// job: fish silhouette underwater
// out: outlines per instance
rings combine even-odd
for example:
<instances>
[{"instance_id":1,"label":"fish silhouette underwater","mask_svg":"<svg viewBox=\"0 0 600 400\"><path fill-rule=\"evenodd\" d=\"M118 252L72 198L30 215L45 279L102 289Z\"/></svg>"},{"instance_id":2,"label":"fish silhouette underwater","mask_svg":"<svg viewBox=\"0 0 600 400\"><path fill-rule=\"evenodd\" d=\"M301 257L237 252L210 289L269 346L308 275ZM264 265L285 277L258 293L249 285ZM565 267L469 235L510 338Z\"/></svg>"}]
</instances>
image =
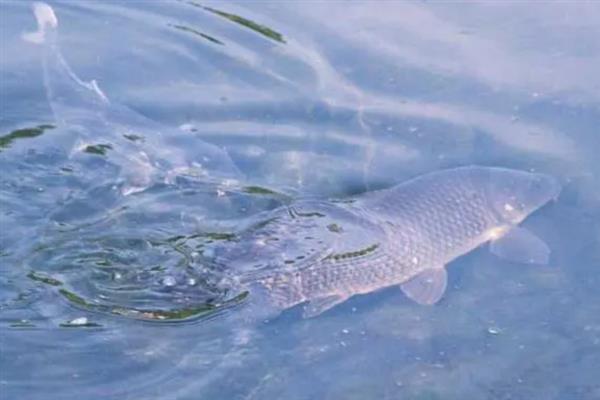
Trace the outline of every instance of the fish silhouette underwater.
<instances>
[{"instance_id":1,"label":"fish silhouette underwater","mask_svg":"<svg viewBox=\"0 0 600 400\"><path fill-rule=\"evenodd\" d=\"M226 243L213 250L215 262L226 265L231 277L237 284L263 299L262 306L278 311L306 302L303 316L310 317L320 314L354 295L367 293L397 284L407 296L418 303L430 305L438 302L446 290L447 282L446 266L453 260L489 241L492 253L516 262L544 264L548 262L550 250L542 240L518 225L529 215L559 195L561 187L557 180L548 175L494 167L466 166L429 173L387 189L367 193L341 201L311 200L299 201L274 210L259 218L255 226L241 233L234 243Z\"/></svg>"}]
</instances>

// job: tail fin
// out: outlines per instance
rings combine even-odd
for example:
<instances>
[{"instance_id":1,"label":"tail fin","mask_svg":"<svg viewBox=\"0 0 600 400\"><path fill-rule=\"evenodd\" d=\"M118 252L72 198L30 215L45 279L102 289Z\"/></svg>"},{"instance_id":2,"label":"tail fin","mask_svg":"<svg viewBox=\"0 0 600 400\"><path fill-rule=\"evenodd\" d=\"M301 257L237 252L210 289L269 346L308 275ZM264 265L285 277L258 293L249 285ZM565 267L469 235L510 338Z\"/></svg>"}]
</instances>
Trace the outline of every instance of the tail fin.
<instances>
[{"instance_id":1,"label":"tail fin","mask_svg":"<svg viewBox=\"0 0 600 400\"><path fill-rule=\"evenodd\" d=\"M55 36L56 29L58 25L58 21L52 8L48 4L40 2L33 3L33 11L37 21L38 27L37 31L25 33L22 35L23 39L32 43L39 44L45 43L49 40L54 40L53 36Z\"/></svg>"},{"instance_id":2,"label":"tail fin","mask_svg":"<svg viewBox=\"0 0 600 400\"><path fill-rule=\"evenodd\" d=\"M50 5L42 2L35 2L32 7L38 26L37 31L26 33L22 35L23 40L44 46L44 78L48 99L58 122L73 125L79 125L83 119L85 121L94 120L96 125L101 125L105 122L95 114L109 103L108 99L94 80L87 82L80 79L72 70L61 54L58 39L58 20L54 11Z\"/></svg>"},{"instance_id":3,"label":"tail fin","mask_svg":"<svg viewBox=\"0 0 600 400\"><path fill-rule=\"evenodd\" d=\"M203 177L208 170L222 171L236 177L241 175L225 151L212 144L199 142L189 151L167 146L162 139L164 133L168 129L126 107L110 101L94 80L84 81L73 71L62 55L58 38L58 20L52 7L42 2L35 2L33 6L33 12L37 22L37 31L23 34L23 39L41 46L43 53L43 65L44 81L48 101L58 125L69 128L69 132L76 132L80 143L93 144L101 143L111 147L107 157L121 168L123 179L126 183L122 190L125 195L141 191L148 187L160 176L166 175L163 169L168 169L165 179L168 184L183 171L199 170L198 175ZM123 136L127 131L144 138L143 143L135 143ZM82 147L77 145L76 151Z\"/></svg>"}]
</instances>

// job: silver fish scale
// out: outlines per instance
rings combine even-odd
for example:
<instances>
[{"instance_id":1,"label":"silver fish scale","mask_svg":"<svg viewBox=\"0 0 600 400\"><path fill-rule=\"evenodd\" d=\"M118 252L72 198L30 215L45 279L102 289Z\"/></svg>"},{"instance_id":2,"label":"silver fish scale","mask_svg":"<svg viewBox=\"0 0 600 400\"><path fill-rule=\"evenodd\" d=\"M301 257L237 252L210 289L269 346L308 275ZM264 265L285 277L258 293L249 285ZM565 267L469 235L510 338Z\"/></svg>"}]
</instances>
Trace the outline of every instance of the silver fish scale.
<instances>
[{"instance_id":1,"label":"silver fish scale","mask_svg":"<svg viewBox=\"0 0 600 400\"><path fill-rule=\"evenodd\" d=\"M345 297L360 293L366 293L382 287L403 283L426 269L442 267L450 260L473 249L486 240L483 236L499 222L488 202L485 183L488 178L485 169L471 167L426 175L389 189L360 196L353 204L341 205L358 218L363 218L372 224L361 224L362 230L352 233L363 238L364 245L341 253L330 252L318 260L299 264L258 280L270 291L272 303L281 308L286 308L307 300L335 295ZM384 234L368 230L369 226L383 227ZM344 221L340 219L339 224L344 228Z\"/></svg>"},{"instance_id":2,"label":"silver fish scale","mask_svg":"<svg viewBox=\"0 0 600 400\"><path fill-rule=\"evenodd\" d=\"M389 239L388 250L399 265L411 275L426 268L441 267L450 260L473 249L483 242L482 236L486 234L499 222L488 201L486 187L487 176L486 171L478 168L466 168L450 172L442 172L428 175L411 181L365 199L362 203L363 207L374 210L389 228Z\"/></svg>"}]
</instances>

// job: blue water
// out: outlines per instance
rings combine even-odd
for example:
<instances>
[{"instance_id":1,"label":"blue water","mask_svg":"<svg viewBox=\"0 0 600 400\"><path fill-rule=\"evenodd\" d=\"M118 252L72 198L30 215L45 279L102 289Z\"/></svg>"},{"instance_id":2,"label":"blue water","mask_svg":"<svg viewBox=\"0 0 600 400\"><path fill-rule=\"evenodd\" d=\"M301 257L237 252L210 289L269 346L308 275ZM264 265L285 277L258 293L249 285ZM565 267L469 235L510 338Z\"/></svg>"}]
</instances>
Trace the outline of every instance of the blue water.
<instances>
[{"instance_id":1,"label":"blue water","mask_svg":"<svg viewBox=\"0 0 600 400\"><path fill-rule=\"evenodd\" d=\"M596 159L600 144L600 6L593 2L526 2L465 4L424 2L320 2L68 1L51 3L59 19L59 42L64 58L81 80L95 80L108 98L154 121L143 123L127 114L127 128L149 137L143 147L149 156L202 154L206 143L223 147L241 173L234 177L217 168L202 176L178 176L172 184L157 182L140 191L126 192L129 148L104 147L115 133L90 123L77 129L56 122L44 85L41 47L22 41L22 33L36 29L29 1L3 0L0 7L0 393L6 399L490 399L600 400L600 167ZM483 247L449 264L449 287L441 302L431 307L415 305L396 287L353 298L315 318L303 319L300 306L262 323L246 323L235 318L243 306L235 293L221 293L202 279L200 253L254 215L301 197L340 197L386 187L433 170L468 164L496 165L553 174L564 184L561 197L529 218L524 225L546 241L552 250L550 266L528 266L497 259ZM165 135L154 139L153 122Z\"/></svg>"}]
</instances>

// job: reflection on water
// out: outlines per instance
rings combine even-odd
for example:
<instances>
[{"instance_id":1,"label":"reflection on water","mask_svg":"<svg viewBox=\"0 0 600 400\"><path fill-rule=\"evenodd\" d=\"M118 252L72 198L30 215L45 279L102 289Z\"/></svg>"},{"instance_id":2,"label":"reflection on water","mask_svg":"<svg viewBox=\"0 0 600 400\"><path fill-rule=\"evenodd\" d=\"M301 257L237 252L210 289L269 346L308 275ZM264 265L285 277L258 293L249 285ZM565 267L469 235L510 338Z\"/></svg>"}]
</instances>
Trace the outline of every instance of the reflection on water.
<instances>
[{"instance_id":1,"label":"reflection on water","mask_svg":"<svg viewBox=\"0 0 600 400\"><path fill-rule=\"evenodd\" d=\"M597 371L600 364L599 274L600 252L600 171L595 160L599 125L600 10L594 3L480 3L468 8L441 3L282 2L146 2L143 6L121 2L52 2L60 22L60 57L46 58L46 74L66 96L59 96L43 83L43 48L22 41L21 33L35 29L29 2L2 2L0 105L0 391L9 398L97 398L398 399L600 399ZM548 267L530 267L496 259L483 248L451 263L447 296L435 307L416 306L394 288L353 298L313 319L303 319L297 307L263 324L244 314L244 293L222 291L221 274L204 260L214 245L229 240L254 221L253 217L299 198L340 197L389 186L428 171L465 164L496 165L551 173L565 186L559 200L525 222L549 244L553 255ZM66 62L80 80L64 80Z\"/></svg>"}]
</instances>

